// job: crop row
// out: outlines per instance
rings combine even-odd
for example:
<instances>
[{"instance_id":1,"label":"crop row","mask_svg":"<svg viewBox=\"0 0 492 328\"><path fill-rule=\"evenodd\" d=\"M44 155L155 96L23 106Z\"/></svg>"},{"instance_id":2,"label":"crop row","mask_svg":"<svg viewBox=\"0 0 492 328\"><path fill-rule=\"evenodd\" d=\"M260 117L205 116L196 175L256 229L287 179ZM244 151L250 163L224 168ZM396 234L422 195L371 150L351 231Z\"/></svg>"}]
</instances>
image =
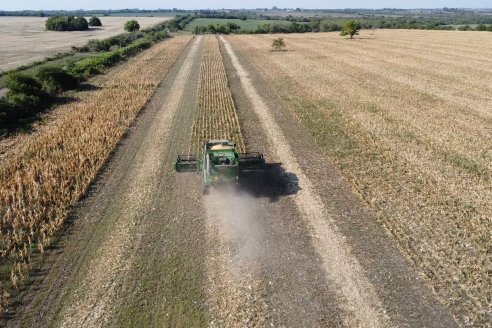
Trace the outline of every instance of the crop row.
<instances>
[{"instance_id":1,"label":"crop row","mask_svg":"<svg viewBox=\"0 0 492 328\"><path fill-rule=\"evenodd\" d=\"M157 45L153 48L137 56L94 82L96 91L82 93L78 101L69 103L59 109L62 114L53 123L41 128L36 137L30 140L0 165L0 263L3 268L10 268L10 283L5 276L0 282L0 295L4 303L8 298L9 290L22 282L28 273L31 263L31 258L34 252L43 252L63 224L72 205L85 195L90 185L122 136L152 95L161 81L189 41L188 37L179 37Z\"/></svg>"},{"instance_id":2,"label":"crop row","mask_svg":"<svg viewBox=\"0 0 492 328\"><path fill-rule=\"evenodd\" d=\"M204 49L204 56L200 70L200 81L198 91L198 112L193 125L192 132L192 145L190 151L195 153L199 153L203 143L210 139L227 139L236 143L239 151L244 151L245 147L232 95L229 89L225 68L219 46L218 40L214 37L207 37Z\"/></svg>"}]
</instances>

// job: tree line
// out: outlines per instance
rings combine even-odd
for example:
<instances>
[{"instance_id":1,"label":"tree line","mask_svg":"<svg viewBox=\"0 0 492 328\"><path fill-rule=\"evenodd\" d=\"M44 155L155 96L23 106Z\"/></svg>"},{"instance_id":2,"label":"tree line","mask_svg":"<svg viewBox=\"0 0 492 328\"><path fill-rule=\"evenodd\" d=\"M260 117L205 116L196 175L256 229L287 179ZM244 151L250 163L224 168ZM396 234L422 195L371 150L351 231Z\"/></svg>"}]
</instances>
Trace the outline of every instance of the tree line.
<instances>
[{"instance_id":1,"label":"tree line","mask_svg":"<svg viewBox=\"0 0 492 328\"><path fill-rule=\"evenodd\" d=\"M419 16L408 14L406 10L398 11L399 15L394 16L390 15L360 14L356 11L349 12L355 14L352 18L328 17L282 16L270 16L249 11L233 11L229 12L206 10L195 12L189 19L200 18L225 19L254 20L268 20L272 22L259 24L255 29L232 29L225 23L194 27L193 32L197 34L212 33L228 34L233 33L263 34L268 33L293 33L342 31L344 25L347 21L355 21L363 29L415 29L438 30L463 30L492 31L492 14L478 14L466 11L446 14L438 13L423 14Z\"/></svg>"}]
</instances>

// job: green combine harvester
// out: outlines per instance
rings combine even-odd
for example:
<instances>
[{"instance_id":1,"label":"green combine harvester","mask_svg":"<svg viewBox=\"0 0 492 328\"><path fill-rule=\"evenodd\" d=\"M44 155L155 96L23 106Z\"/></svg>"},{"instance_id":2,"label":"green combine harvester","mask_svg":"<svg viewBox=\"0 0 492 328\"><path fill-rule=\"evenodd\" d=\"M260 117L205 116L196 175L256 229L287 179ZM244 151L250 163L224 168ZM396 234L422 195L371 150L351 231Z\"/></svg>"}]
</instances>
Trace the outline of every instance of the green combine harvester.
<instances>
[{"instance_id":1,"label":"green combine harvester","mask_svg":"<svg viewBox=\"0 0 492 328\"><path fill-rule=\"evenodd\" d=\"M263 154L254 152L244 153L238 153L236 149L236 144L227 140L211 140L204 144L203 156L200 160L194 155L179 155L173 169L177 172L202 172L205 185L205 193L212 186L228 184L237 184L241 174L249 172L259 171L263 171L265 167L265 162Z\"/></svg>"}]
</instances>

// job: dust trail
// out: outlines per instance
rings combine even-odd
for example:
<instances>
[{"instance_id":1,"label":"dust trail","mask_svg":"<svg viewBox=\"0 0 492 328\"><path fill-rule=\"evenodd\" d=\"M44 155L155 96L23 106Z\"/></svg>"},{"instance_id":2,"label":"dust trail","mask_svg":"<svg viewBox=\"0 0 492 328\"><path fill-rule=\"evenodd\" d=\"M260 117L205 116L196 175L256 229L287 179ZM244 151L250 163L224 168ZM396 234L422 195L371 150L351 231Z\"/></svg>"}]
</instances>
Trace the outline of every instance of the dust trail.
<instances>
[{"instance_id":1,"label":"dust trail","mask_svg":"<svg viewBox=\"0 0 492 328\"><path fill-rule=\"evenodd\" d=\"M339 291L340 307L348 313L344 317L346 326L381 327L389 326L389 319L384 310L374 288L366 278L361 267L356 258L351 255L349 247L335 224L335 219L326 209L320 197L316 192L311 182L302 170L294 155L290 146L280 127L272 116L268 107L263 99L258 93L247 72L241 64L226 38L220 37L240 79L242 87L252 104L253 109L257 115L264 130L268 132L268 143L288 172L295 174L298 178L300 190L293 198L300 212L310 228L313 239L313 245L322 259L327 279Z\"/></svg>"},{"instance_id":2,"label":"dust trail","mask_svg":"<svg viewBox=\"0 0 492 328\"><path fill-rule=\"evenodd\" d=\"M261 248L263 238L260 219L257 211L258 203L252 196L236 190L232 187L211 190L210 194L204 197L204 205L207 216L207 225L208 237L211 251L207 258L208 286L210 298L209 302L213 316L211 327L248 327L264 326L266 322L267 305L262 297L266 286L260 278L260 269L259 258L264 253Z\"/></svg>"},{"instance_id":3,"label":"dust trail","mask_svg":"<svg viewBox=\"0 0 492 328\"><path fill-rule=\"evenodd\" d=\"M136 231L142 218L142 214L149 205L152 194L157 187L157 176L162 165L162 141L168 139L172 126L173 119L179 107L180 101L183 95L183 91L189 81L192 65L196 58L201 38L197 38L194 42L175 80L169 95L168 101L159 112L145 140L145 148L141 149L135 163L131 163L127 178L132 180L131 187L123 197L122 206L113 215L120 216L116 227L108 236L92 261L87 273L75 288L70 301L62 314L61 327L91 327L107 325L110 321L113 308L121 283L133 262L133 251L140 240L139 235Z\"/></svg>"},{"instance_id":4,"label":"dust trail","mask_svg":"<svg viewBox=\"0 0 492 328\"><path fill-rule=\"evenodd\" d=\"M244 265L256 259L260 250L261 232L257 218L258 213L257 204L251 195L227 187L220 189L215 189L211 191L210 195L206 196L204 204L209 222L220 230L221 238L225 241L233 244L234 254L233 261L236 269L240 270Z\"/></svg>"}]
</instances>

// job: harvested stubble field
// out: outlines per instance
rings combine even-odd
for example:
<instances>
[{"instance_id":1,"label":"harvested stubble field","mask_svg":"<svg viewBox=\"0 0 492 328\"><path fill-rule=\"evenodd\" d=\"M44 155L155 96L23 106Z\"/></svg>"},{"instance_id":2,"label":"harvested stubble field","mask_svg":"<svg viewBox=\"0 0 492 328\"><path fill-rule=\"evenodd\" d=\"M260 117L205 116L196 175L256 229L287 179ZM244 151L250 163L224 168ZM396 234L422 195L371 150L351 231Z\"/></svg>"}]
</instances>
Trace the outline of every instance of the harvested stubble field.
<instances>
[{"instance_id":1,"label":"harvested stubble field","mask_svg":"<svg viewBox=\"0 0 492 328\"><path fill-rule=\"evenodd\" d=\"M179 37L159 44L94 81L94 90L82 92L76 101L61 106L56 110L63 113L44 126L31 137L24 140L19 148L2 162L0 166L0 214L2 218L0 225L0 262L3 268L12 268L10 273L12 285L16 285L25 278L26 273L29 268L32 254L37 249L42 252L63 224L70 206L74 204L83 196L118 142L144 106L190 40L190 37ZM5 300L8 296L9 286L3 285L0 289L1 296Z\"/></svg>"},{"instance_id":2,"label":"harvested stubble field","mask_svg":"<svg viewBox=\"0 0 492 328\"><path fill-rule=\"evenodd\" d=\"M0 40L0 71L5 71L10 69L55 55L59 52L69 51L71 46L80 46L86 43L90 39L103 39L117 34L124 33L124 23L129 20L133 19L137 19L142 29L148 27L169 19L172 17L100 17L103 26L99 27L92 27L86 31L63 32L45 31L45 24L46 18L36 17L0 17L0 34L3 36Z\"/></svg>"},{"instance_id":3,"label":"harvested stubble field","mask_svg":"<svg viewBox=\"0 0 492 328\"><path fill-rule=\"evenodd\" d=\"M203 143L211 139L224 139L236 141L239 151L245 151L244 141L232 96L228 85L228 81L222 57L219 50L219 46L217 38L206 38L206 42L204 48L204 55L200 69L200 82L198 88L198 112L192 128L192 142L190 153L200 153Z\"/></svg>"},{"instance_id":4,"label":"harvested stubble field","mask_svg":"<svg viewBox=\"0 0 492 328\"><path fill-rule=\"evenodd\" d=\"M464 325L484 326L491 323L492 271L492 98L492 59L489 55L492 49L492 35L478 32L443 32L433 31L379 30L375 32L362 32L360 37L353 40L343 39L336 33L285 35L288 52L270 52L273 36L232 36L226 37L259 71L330 158L334 160L344 176L377 216L378 220L396 240L400 248L415 264L445 304L451 308L456 318Z\"/></svg>"}]
</instances>

